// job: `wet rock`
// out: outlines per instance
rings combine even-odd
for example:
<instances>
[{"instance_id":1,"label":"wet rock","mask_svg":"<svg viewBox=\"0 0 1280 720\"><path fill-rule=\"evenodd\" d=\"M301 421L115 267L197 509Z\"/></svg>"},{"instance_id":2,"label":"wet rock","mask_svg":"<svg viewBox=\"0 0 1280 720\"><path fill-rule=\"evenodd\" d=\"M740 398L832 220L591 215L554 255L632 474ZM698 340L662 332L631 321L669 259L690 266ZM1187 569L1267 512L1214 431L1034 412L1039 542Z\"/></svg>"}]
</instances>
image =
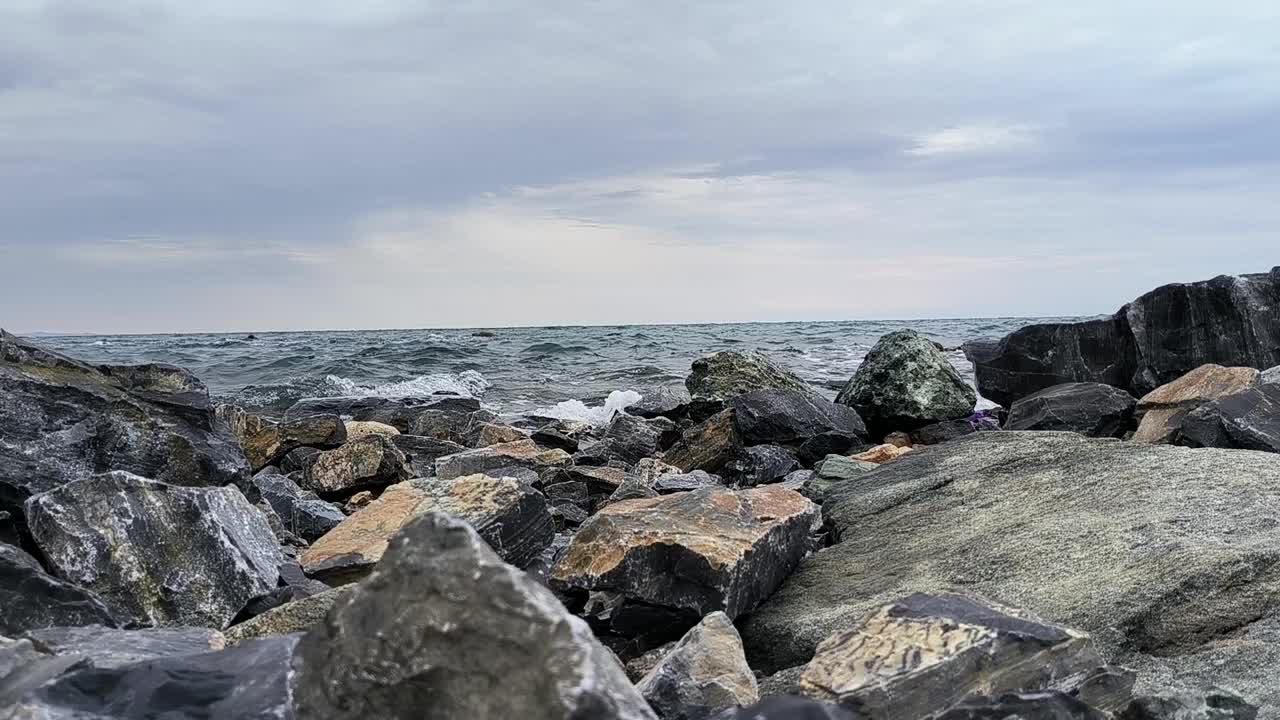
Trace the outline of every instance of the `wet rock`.
<instances>
[{"instance_id":1,"label":"wet rock","mask_svg":"<svg viewBox=\"0 0 1280 720\"><path fill-rule=\"evenodd\" d=\"M760 445L744 449L736 459L725 466L723 472L739 487L751 487L778 482L790 472L800 467L794 455L785 448L775 445Z\"/></svg>"},{"instance_id":2,"label":"wet rock","mask_svg":"<svg viewBox=\"0 0 1280 720\"><path fill-rule=\"evenodd\" d=\"M435 461L441 457L458 453L467 450L465 446L445 440L415 435L401 434L391 437L391 441L399 451L405 455L412 472L413 477L428 477L435 475Z\"/></svg>"},{"instance_id":3,"label":"wet rock","mask_svg":"<svg viewBox=\"0 0 1280 720\"><path fill-rule=\"evenodd\" d=\"M644 458L650 457L658 453L662 431L644 419L626 414L619 414L610 422L603 439L611 442L613 451L626 463L633 464Z\"/></svg>"},{"instance_id":4,"label":"wet rock","mask_svg":"<svg viewBox=\"0 0 1280 720\"><path fill-rule=\"evenodd\" d=\"M0 635L0 706L6 705L6 678L13 672L23 667L48 657L48 653L37 650L29 640L21 639L11 639Z\"/></svg>"},{"instance_id":5,"label":"wet rock","mask_svg":"<svg viewBox=\"0 0 1280 720\"><path fill-rule=\"evenodd\" d=\"M473 448L481 425L496 418L493 413L469 405L448 405L425 410L417 414L408 430L413 434L456 443Z\"/></svg>"},{"instance_id":6,"label":"wet rock","mask_svg":"<svg viewBox=\"0 0 1280 720\"><path fill-rule=\"evenodd\" d=\"M912 451L912 447L901 447L885 443L848 457L852 460L871 463L877 465L890 462Z\"/></svg>"},{"instance_id":7,"label":"wet rock","mask_svg":"<svg viewBox=\"0 0 1280 720\"><path fill-rule=\"evenodd\" d=\"M1092 634L1101 653L1118 665L1138 669L1146 693L1164 688L1144 685L1142 678L1168 678L1169 685L1209 678L1243 692L1252 702L1280 706L1280 691L1268 669L1280 663L1280 615L1271 599L1280 588L1280 494L1280 467L1269 454L1117 442L1064 433L982 432L905 456L852 483L839 484L825 499L822 512L842 541L808 558L740 628L751 664L763 673L807 662L819 642L880 605L916 592L937 593L960 587L982 596L1003 598L1040 617Z\"/></svg>"},{"instance_id":8,"label":"wet rock","mask_svg":"<svg viewBox=\"0 0 1280 720\"><path fill-rule=\"evenodd\" d=\"M281 460L287 453L300 447L335 448L347 440L347 430L338 415L328 414L301 416L280 422L252 413L233 405L223 404L216 408L217 417L229 427L243 449L252 471L256 472Z\"/></svg>"},{"instance_id":9,"label":"wet rock","mask_svg":"<svg viewBox=\"0 0 1280 720\"><path fill-rule=\"evenodd\" d=\"M570 456L562 450L542 450L532 440L526 439L517 442L505 443L483 448L469 450L452 455L441 457L436 460L436 474L440 479L448 480L468 475L489 472L503 467L516 466L534 469L564 466L570 462Z\"/></svg>"},{"instance_id":10,"label":"wet rock","mask_svg":"<svg viewBox=\"0 0 1280 720\"><path fill-rule=\"evenodd\" d=\"M46 574L37 562L23 551L3 545L10 550L0 553L0 636L16 637L27 631L49 627L99 624L115 626L119 623L116 616L96 593Z\"/></svg>"},{"instance_id":11,"label":"wet rock","mask_svg":"<svg viewBox=\"0 0 1280 720\"><path fill-rule=\"evenodd\" d=\"M1280 453L1280 386L1266 385L1216 399L1188 412L1182 419L1177 437L1177 443L1194 447L1232 448Z\"/></svg>"},{"instance_id":12,"label":"wet rock","mask_svg":"<svg viewBox=\"0 0 1280 720\"><path fill-rule=\"evenodd\" d=\"M307 574L331 584L353 582L368 574L382 557L392 537L411 520L430 512L444 512L470 523L501 557L518 566L527 565L551 543L555 530L545 499L540 493L512 479L477 474L448 481L438 478L413 480L390 487L376 501L353 515L316 542L301 556L302 565Z\"/></svg>"},{"instance_id":13,"label":"wet rock","mask_svg":"<svg viewBox=\"0 0 1280 720\"><path fill-rule=\"evenodd\" d=\"M803 694L856 709L869 720L932 716L952 708L962 699L973 695L1052 690L1059 678L1097 670L1105 665L1088 636L994 604L959 595L917 593L877 609L849 628L823 641L798 681Z\"/></svg>"},{"instance_id":14,"label":"wet rock","mask_svg":"<svg viewBox=\"0 0 1280 720\"><path fill-rule=\"evenodd\" d=\"M290 475L297 473L305 473L306 469L312 464L322 451L316 448L308 447L301 447L288 452L279 460L279 468L282 473Z\"/></svg>"},{"instance_id":15,"label":"wet rock","mask_svg":"<svg viewBox=\"0 0 1280 720\"><path fill-rule=\"evenodd\" d=\"M637 402L627 407L627 413L643 418L666 417L672 420L681 420L693 398L685 387L664 387L648 388L640 391L641 399Z\"/></svg>"},{"instance_id":16,"label":"wet rock","mask_svg":"<svg viewBox=\"0 0 1280 720\"><path fill-rule=\"evenodd\" d=\"M303 490L289 478L279 474L261 473L252 478L252 486L280 519L285 529L308 542L315 541L345 519L346 515L336 506L320 499L317 495Z\"/></svg>"},{"instance_id":17,"label":"wet rock","mask_svg":"<svg viewBox=\"0 0 1280 720\"><path fill-rule=\"evenodd\" d=\"M894 430L912 430L937 422L966 417L973 413L976 402L975 392L948 360L928 339L911 330L902 330L883 336L870 351L853 377L837 396L836 403L853 407L866 424L872 436L881 437Z\"/></svg>"},{"instance_id":18,"label":"wet rock","mask_svg":"<svg viewBox=\"0 0 1280 720\"><path fill-rule=\"evenodd\" d=\"M183 488L117 471L79 480L29 499L26 508L32 537L57 575L98 593L119 616L141 625L189 625L223 628L251 598L268 593L277 586L281 552L265 519L236 488Z\"/></svg>"},{"instance_id":19,"label":"wet rock","mask_svg":"<svg viewBox=\"0 0 1280 720\"><path fill-rule=\"evenodd\" d=\"M812 396L817 396L816 390L802 379L790 371L783 368L760 352L720 351L694 361L690 375L686 379L685 384L693 399L724 401L738 395L756 390L769 389L789 390Z\"/></svg>"},{"instance_id":20,"label":"wet rock","mask_svg":"<svg viewBox=\"0 0 1280 720\"><path fill-rule=\"evenodd\" d=\"M1247 390L1259 385L1259 372L1252 368L1228 368L1213 364L1207 364L1199 367L1174 381L1155 389L1140 399L1137 405L1137 411L1141 416L1141 421L1133 438L1137 442L1160 443L1177 442L1183 420L1188 412L1212 400Z\"/></svg>"},{"instance_id":21,"label":"wet rock","mask_svg":"<svg viewBox=\"0 0 1280 720\"><path fill-rule=\"evenodd\" d=\"M20 702L30 694L54 682L64 674L89 667L88 660L78 655L53 656L35 651L27 640L19 640L12 650L17 652L7 662L14 662L15 668L4 676L0 676L0 720L27 720L33 717L41 719L59 717L45 714L34 714L20 706ZM76 717L68 720L80 720Z\"/></svg>"},{"instance_id":22,"label":"wet rock","mask_svg":"<svg viewBox=\"0 0 1280 720\"><path fill-rule=\"evenodd\" d=\"M38 650L49 655L78 655L86 658L93 667L104 669L117 668L143 661L169 656L205 653L223 649L226 644L223 634L215 630L205 628L189 627L126 630L96 626L54 627L30 631L23 636Z\"/></svg>"},{"instance_id":23,"label":"wet rock","mask_svg":"<svg viewBox=\"0 0 1280 720\"><path fill-rule=\"evenodd\" d=\"M719 476L699 470L695 470L687 473L669 474L661 475L654 480L651 487L657 494L666 494L691 491L703 488L721 488L725 486L723 479Z\"/></svg>"},{"instance_id":24,"label":"wet rock","mask_svg":"<svg viewBox=\"0 0 1280 720\"><path fill-rule=\"evenodd\" d=\"M294 695L299 718L419 718L427 706L436 717L477 718L521 717L537 720L574 717L625 720L651 720L654 715L629 682L620 664L594 637L583 621L569 614L551 592L521 572L502 562L468 524L433 512L408 525L392 543L374 574L332 607L325 622L307 633L297 650Z\"/></svg>"},{"instance_id":25,"label":"wet rock","mask_svg":"<svg viewBox=\"0 0 1280 720\"><path fill-rule=\"evenodd\" d=\"M771 593L809 550L809 535L821 518L816 505L796 493L774 485L736 492L709 488L650 499L624 501L606 506L584 524L555 568L552 584L563 589L585 591L609 590L622 593L630 600L675 610L700 618L719 609L733 618L750 610Z\"/></svg>"},{"instance_id":26,"label":"wet rock","mask_svg":"<svg viewBox=\"0 0 1280 720\"><path fill-rule=\"evenodd\" d=\"M636 684L636 688L662 720L702 720L723 709L755 703L759 698L756 680L743 654L740 637L729 618L721 611L707 616L693 628Z\"/></svg>"},{"instance_id":27,"label":"wet rock","mask_svg":"<svg viewBox=\"0 0 1280 720\"><path fill-rule=\"evenodd\" d=\"M737 432L732 408L716 414L699 424L685 431L680 441L664 454L664 461L679 468L683 471L702 470L713 473L717 472L740 455L742 448L741 439Z\"/></svg>"},{"instance_id":28,"label":"wet rock","mask_svg":"<svg viewBox=\"0 0 1280 720\"><path fill-rule=\"evenodd\" d=\"M1099 383L1067 383L1050 387L1018 400L1011 406L1005 426L1007 430L1065 431L1077 432L1090 437L1121 437L1132 428L1136 400L1124 390Z\"/></svg>"},{"instance_id":29,"label":"wet rock","mask_svg":"<svg viewBox=\"0 0 1280 720\"><path fill-rule=\"evenodd\" d=\"M192 374L175 367L160 365L91 367L0 330L0 511L9 512L20 527L24 518L22 503L29 497L105 470L120 469L186 486L217 486L248 480L248 465L238 444L227 428L217 421L205 387Z\"/></svg>"},{"instance_id":30,"label":"wet rock","mask_svg":"<svg viewBox=\"0 0 1280 720\"><path fill-rule=\"evenodd\" d=\"M867 433L866 427L856 411L844 405L838 405L811 393L788 390L767 389L744 393L729 400L726 405L734 409L737 429L744 443L751 445L772 444L797 447L819 436L829 435L853 437L865 444Z\"/></svg>"},{"instance_id":31,"label":"wet rock","mask_svg":"<svg viewBox=\"0 0 1280 720\"><path fill-rule=\"evenodd\" d=\"M38 571L43 571L43 568L39 561L27 552L18 547L0 542L0 561L13 566L24 567Z\"/></svg>"},{"instance_id":32,"label":"wet rock","mask_svg":"<svg viewBox=\"0 0 1280 720\"><path fill-rule=\"evenodd\" d=\"M356 421L374 421L391 425L401 432L419 435L430 435L411 428L417 419L435 413L451 413L465 417L481 409L479 401L473 398L454 396L435 396L423 398L342 397L308 398L300 400L288 409L285 414L286 419L319 413L339 415Z\"/></svg>"},{"instance_id":33,"label":"wet rock","mask_svg":"<svg viewBox=\"0 0 1280 720\"><path fill-rule=\"evenodd\" d=\"M1116 714L1116 720L1253 720L1258 716L1259 708L1247 702L1239 695L1229 690L1218 688L1205 693L1186 693L1158 696L1144 696L1136 698L1124 709Z\"/></svg>"},{"instance_id":34,"label":"wet rock","mask_svg":"<svg viewBox=\"0 0 1280 720\"><path fill-rule=\"evenodd\" d=\"M248 640L272 636L293 634L306 631L323 620L330 608L342 594L350 591L353 586L337 587L281 605L245 621L232 626L224 632L227 645L235 645Z\"/></svg>"},{"instance_id":35,"label":"wet rock","mask_svg":"<svg viewBox=\"0 0 1280 720\"><path fill-rule=\"evenodd\" d=\"M819 702L808 698L788 696L767 697L760 702L744 708L726 710L719 714L712 716L714 720L858 720L853 714L833 704Z\"/></svg>"},{"instance_id":36,"label":"wet rock","mask_svg":"<svg viewBox=\"0 0 1280 720\"><path fill-rule=\"evenodd\" d=\"M338 449L320 452L303 472L299 485L324 497L340 498L364 489L379 488L407 479L406 458L389 438L379 434L372 434L348 442Z\"/></svg>"},{"instance_id":37,"label":"wet rock","mask_svg":"<svg viewBox=\"0 0 1280 720\"><path fill-rule=\"evenodd\" d=\"M555 477L564 481L583 483L587 488L589 503L593 507L621 487L625 481L631 477L625 469L613 467L571 466L558 472Z\"/></svg>"},{"instance_id":38,"label":"wet rock","mask_svg":"<svg viewBox=\"0 0 1280 720\"><path fill-rule=\"evenodd\" d=\"M120 667L77 669L25 694L22 700L6 711L0 708L0 719L17 720L29 718L56 719L131 720L135 718L229 718L263 720L292 717L289 687L290 659L297 637L282 637L250 642L227 650L199 654L162 657Z\"/></svg>"},{"instance_id":39,"label":"wet rock","mask_svg":"<svg viewBox=\"0 0 1280 720\"><path fill-rule=\"evenodd\" d=\"M529 435L514 427L490 422L481 422L473 431L473 437L472 446L477 447L487 447L492 445L529 439Z\"/></svg>"}]
</instances>

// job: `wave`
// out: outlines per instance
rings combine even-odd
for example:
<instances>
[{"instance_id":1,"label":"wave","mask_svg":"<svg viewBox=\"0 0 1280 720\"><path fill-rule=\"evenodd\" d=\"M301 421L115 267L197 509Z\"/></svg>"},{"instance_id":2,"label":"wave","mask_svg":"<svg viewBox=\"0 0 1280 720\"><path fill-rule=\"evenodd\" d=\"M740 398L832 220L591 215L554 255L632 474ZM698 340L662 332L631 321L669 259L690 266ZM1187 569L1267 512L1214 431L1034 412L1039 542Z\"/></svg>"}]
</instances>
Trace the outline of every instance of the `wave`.
<instances>
[{"instance_id":1,"label":"wave","mask_svg":"<svg viewBox=\"0 0 1280 720\"><path fill-rule=\"evenodd\" d=\"M564 346L554 342L544 342L535 344L525 348L522 352L527 353L554 354L559 353L590 352L591 348L579 345Z\"/></svg>"},{"instance_id":2,"label":"wave","mask_svg":"<svg viewBox=\"0 0 1280 720\"><path fill-rule=\"evenodd\" d=\"M617 414L625 411L625 408L637 403L643 398L638 392L631 390L621 391L615 390L610 393L602 406L589 406L577 399L560 402L553 406L535 410L528 414L549 418L587 422L594 425L605 425Z\"/></svg>"},{"instance_id":3,"label":"wave","mask_svg":"<svg viewBox=\"0 0 1280 720\"><path fill-rule=\"evenodd\" d=\"M424 397L442 394L460 395L477 398L493 385L480 372L473 370L466 370L459 373L438 373L419 376L408 380L370 385L360 384L347 378L336 375L329 375L324 379L337 390L337 395L393 398Z\"/></svg>"}]
</instances>

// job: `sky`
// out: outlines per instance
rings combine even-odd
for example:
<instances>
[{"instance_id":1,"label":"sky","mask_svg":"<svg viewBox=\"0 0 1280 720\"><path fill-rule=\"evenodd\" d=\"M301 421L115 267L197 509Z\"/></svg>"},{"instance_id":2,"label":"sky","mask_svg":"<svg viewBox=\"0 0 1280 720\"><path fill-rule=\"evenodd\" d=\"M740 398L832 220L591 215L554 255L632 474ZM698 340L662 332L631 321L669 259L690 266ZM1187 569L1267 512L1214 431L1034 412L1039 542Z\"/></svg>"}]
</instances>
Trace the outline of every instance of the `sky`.
<instances>
[{"instance_id":1,"label":"sky","mask_svg":"<svg viewBox=\"0 0 1280 720\"><path fill-rule=\"evenodd\" d=\"M1270 269L1280 258L1280 2L899 0L560 1L492 0L249 1L3 0L0 4L0 327L20 332L155 332L1069 315L1106 313L1158 284Z\"/></svg>"}]
</instances>

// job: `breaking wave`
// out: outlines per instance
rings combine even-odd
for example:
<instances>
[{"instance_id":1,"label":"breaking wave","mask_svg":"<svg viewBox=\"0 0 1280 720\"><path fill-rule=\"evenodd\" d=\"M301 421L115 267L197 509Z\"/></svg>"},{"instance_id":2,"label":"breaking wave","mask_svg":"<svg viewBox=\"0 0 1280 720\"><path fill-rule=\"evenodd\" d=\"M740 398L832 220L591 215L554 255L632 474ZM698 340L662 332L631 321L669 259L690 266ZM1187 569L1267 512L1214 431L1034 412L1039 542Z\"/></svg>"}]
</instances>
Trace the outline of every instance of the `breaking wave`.
<instances>
[{"instance_id":1,"label":"breaking wave","mask_svg":"<svg viewBox=\"0 0 1280 720\"><path fill-rule=\"evenodd\" d=\"M553 406L536 410L529 414L550 418L581 421L597 425L605 425L618 413L624 412L626 408L639 402L643 398L638 392L631 390L621 391L615 390L609 394L602 406L589 406L578 399L563 401Z\"/></svg>"},{"instance_id":2,"label":"breaking wave","mask_svg":"<svg viewBox=\"0 0 1280 720\"><path fill-rule=\"evenodd\" d=\"M364 385L338 375L328 375L325 379L336 391L336 395L394 398L421 397L443 394L449 394L478 397L493 385L480 372L473 370L466 370L459 373L437 373L424 375L408 380L370 385Z\"/></svg>"}]
</instances>

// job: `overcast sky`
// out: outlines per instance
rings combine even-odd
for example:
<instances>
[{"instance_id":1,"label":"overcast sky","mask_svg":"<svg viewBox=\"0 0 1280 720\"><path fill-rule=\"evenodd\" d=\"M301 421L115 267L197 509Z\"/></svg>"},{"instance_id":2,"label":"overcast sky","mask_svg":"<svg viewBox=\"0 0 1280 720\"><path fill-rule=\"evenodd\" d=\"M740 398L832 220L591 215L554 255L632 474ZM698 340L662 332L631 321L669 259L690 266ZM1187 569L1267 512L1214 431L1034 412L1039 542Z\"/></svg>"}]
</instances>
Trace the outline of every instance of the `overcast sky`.
<instances>
[{"instance_id":1,"label":"overcast sky","mask_svg":"<svg viewBox=\"0 0 1280 720\"><path fill-rule=\"evenodd\" d=\"M3 1L0 16L0 324L14 330L129 332L1094 314L1111 310L1152 286L1280 265L1280 3L1082 0L571 1L468 0L72 2Z\"/></svg>"}]
</instances>

